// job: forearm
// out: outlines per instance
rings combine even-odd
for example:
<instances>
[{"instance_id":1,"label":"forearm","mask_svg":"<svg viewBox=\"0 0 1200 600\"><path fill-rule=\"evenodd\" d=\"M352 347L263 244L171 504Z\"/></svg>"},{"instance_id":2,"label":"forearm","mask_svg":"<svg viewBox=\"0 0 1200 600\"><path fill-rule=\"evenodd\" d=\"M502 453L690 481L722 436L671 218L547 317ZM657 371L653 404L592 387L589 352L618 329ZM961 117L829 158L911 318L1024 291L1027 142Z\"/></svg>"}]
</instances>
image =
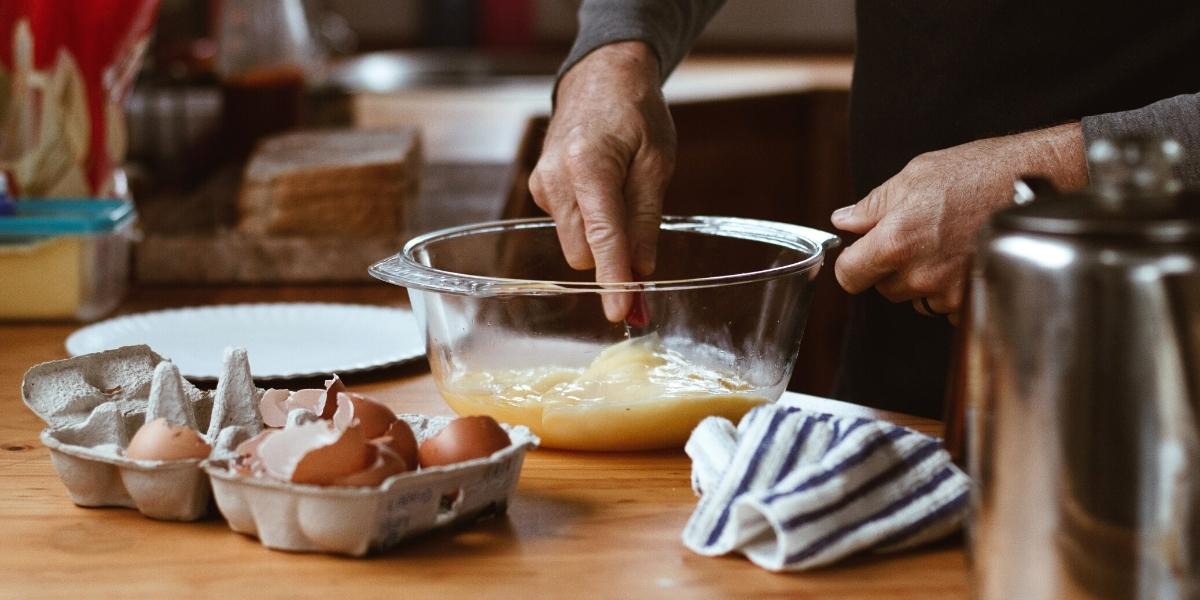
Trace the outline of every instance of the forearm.
<instances>
[{"instance_id":1,"label":"forearm","mask_svg":"<svg viewBox=\"0 0 1200 600\"><path fill-rule=\"evenodd\" d=\"M608 44L587 55L578 68L571 69L560 77L555 88L554 102L557 107L560 98L620 98L634 105L638 105L649 95L662 96L659 78L660 65L655 53L641 41L621 41Z\"/></svg>"},{"instance_id":2,"label":"forearm","mask_svg":"<svg viewBox=\"0 0 1200 600\"><path fill-rule=\"evenodd\" d=\"M1067 190L1080 188L1088 184L1088 173L1086 164L1084 138L1081 124L1076 122L1020 134L1016 137L1025 138L1015 146L1023 149L1018 160L1018 172L1013 173L1014 176L1035 175L1046 178L1059 188Z\"/></svg>"},{"instance_id":3,"label":"forearm","mask_svg":"<svg viewBox=\"0 0 1200 600\"><path fill-rule=\"evenodd\" d=\"M1078 189L1088 183L1080 123L1072 123L1006 136L986 138L917 156L896 174L858 203L834 212L832 222L838 228L864 237L842 251L835 265L836 278L847 291L855 294L874 287L885 297L895 302L921 300L913 306L923 314L953 314L960 305L964 272L974 250L978 229L997 211L1012 204L1014 178L1033 175L1047 179L1062 190Z\"/></svg>"},{"instance_id":4,"label":"forearm","mask_svg":"<svg viewBox=\"0 0 1200 600\"><path fill-rule=\"evenodd\" d=\"M1200 186L1200 93L1168 98L1139 109L1086 117L1082 119L1083 142L1087 144L1099 139L1112 139L1129 135L1145 135L1174 139L1184 147L1184 157L1178 168L1177 172L1186 186Z\"/></svg>"},{"instance_id":5,"label":"forearm","mask_svg":"<svg viewBox=\"0 0 1200 600\"><path fill-rule=\"evenodd\" d=\"M573 47L559 72L560 76L598 47L620 41L640 41L646 43L658 57L660 82L665 80L687 53L704 27L724 2L724 0L584 0L579 12L579 30Z\"/></svg>"}]
</instances>

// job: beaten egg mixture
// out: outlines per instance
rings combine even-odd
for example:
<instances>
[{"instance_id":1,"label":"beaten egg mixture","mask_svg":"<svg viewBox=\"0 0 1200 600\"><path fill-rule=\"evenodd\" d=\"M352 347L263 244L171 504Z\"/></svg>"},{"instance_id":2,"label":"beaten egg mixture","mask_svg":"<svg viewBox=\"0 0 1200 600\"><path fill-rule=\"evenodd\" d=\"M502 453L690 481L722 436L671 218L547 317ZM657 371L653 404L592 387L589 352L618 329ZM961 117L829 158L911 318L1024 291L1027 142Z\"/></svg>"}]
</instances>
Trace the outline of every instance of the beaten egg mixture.
<instances>
[{"instance_id":1,"label":"beaten egg mixture","mask_svg":"<svg viewBox=\"0 0 1200 600\"><path fill-rule=\"evenodd\" d=\"M699 421L708 416L722 416L736 423L749 409L768 401L759 389L735 375L700 366L663 345L657 334L629 339L604 349L586 369L548 366L518 369L469 371L449 374L439 385L444 399L459 415L486 414L506 423L525 425L541 438L543 446L562 449L587 450L637 450L681 447Z\"/></svg>"}]
</instances>

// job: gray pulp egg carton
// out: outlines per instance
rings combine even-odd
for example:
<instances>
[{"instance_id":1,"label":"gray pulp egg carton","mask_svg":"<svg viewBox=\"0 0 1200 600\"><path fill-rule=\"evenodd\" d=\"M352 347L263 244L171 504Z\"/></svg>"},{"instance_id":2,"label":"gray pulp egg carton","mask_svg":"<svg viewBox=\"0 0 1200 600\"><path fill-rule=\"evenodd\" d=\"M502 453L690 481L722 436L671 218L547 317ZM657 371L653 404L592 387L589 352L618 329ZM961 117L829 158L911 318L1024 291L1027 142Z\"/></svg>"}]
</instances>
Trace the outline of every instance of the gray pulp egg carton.
<instances>
[{"instance_id":1,"label":"gray pulp egg carton","mask_svg":"<svg viewBox=\"0 0 1200 600\"><path fill-rule=\"evenodd\" d=\"M216 392L199 390L182 378L174 365L145 346L131 346L37 365L28 370L22 383L22 398L26 405L49 425L39 437L50 452L52 463L75 504L88 507L133 507L149 518L184 521L199 519L208 511L211 485L201 466L202 459L159 461L136 460L125 457L122 451L148 417L165 417L177 424L209 423L205 439L214 449L210 457L229 452L237 443L261 429L255 407L262 391L254 387L245 350L227 349L223 373Z\"/></svg>"},{"instance_id":2,"label":"gray pulp egg carton","mask_svg":"<svg viewBox=\"0 0 1200 600\"><path fill-rule=\"evenodd\" d=\"M231 468L232 458L214 458L205 462L219 510L234 531L257 537L265 547L298 552L320 552L361 556L372 550L384 550L409 537L436 528L473 520L487 513L502 514L516 488L526 451L540 442L526 427L503 425L513 444L485 458L395 475L374 488L304 485L239 474ZM397 415L410 425L419 443L449 425L451 418L414 415Z\"/></svg>"}]
</instances>

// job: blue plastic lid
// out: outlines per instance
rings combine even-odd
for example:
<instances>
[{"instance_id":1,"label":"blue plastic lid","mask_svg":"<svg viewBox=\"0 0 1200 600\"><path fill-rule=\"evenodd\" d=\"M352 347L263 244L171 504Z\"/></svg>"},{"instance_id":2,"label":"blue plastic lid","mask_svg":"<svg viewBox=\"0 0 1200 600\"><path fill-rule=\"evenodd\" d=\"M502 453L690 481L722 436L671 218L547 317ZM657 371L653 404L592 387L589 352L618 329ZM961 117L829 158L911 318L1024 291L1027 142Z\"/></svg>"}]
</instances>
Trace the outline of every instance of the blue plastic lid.
<instances>
[{"instance_id":1,"label":"blue plastic lid","mask_svg":"<svg viewBox=\"0 0 1200 600\"><path fill-rule=\"evenodd\" d=\"M20 237L24 238L63 235L102 234L111 232L133 219L135 214L132 202L121 200L100 200L79 199L75 200L21 200L13 203L14 215L0 215L0 237Z\"/></svg>"}]
</instances>

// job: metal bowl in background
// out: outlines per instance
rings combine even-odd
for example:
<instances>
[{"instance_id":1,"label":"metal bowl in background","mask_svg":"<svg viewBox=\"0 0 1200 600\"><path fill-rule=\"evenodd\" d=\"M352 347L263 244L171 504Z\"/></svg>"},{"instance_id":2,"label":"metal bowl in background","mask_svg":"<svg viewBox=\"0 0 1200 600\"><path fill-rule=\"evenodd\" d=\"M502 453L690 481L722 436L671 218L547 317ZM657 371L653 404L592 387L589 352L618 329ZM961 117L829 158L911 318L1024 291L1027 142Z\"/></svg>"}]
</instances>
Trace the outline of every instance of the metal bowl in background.
<instances>
[{"instance_id":1,"label":"metal bowl in background","mask_svg":"<svg viewBox=\"0 0 1200 600\"><path fill-rule=\"evenodd\" d=\"M332 62L318 81L318 85L353 93L363 92L386 93L421 87L447 87L488 86L549 81L557 70L562 57L550 54L524 54L486 53L475 50L412 50L371 52Z\"/></svg>"}]
</instances>

